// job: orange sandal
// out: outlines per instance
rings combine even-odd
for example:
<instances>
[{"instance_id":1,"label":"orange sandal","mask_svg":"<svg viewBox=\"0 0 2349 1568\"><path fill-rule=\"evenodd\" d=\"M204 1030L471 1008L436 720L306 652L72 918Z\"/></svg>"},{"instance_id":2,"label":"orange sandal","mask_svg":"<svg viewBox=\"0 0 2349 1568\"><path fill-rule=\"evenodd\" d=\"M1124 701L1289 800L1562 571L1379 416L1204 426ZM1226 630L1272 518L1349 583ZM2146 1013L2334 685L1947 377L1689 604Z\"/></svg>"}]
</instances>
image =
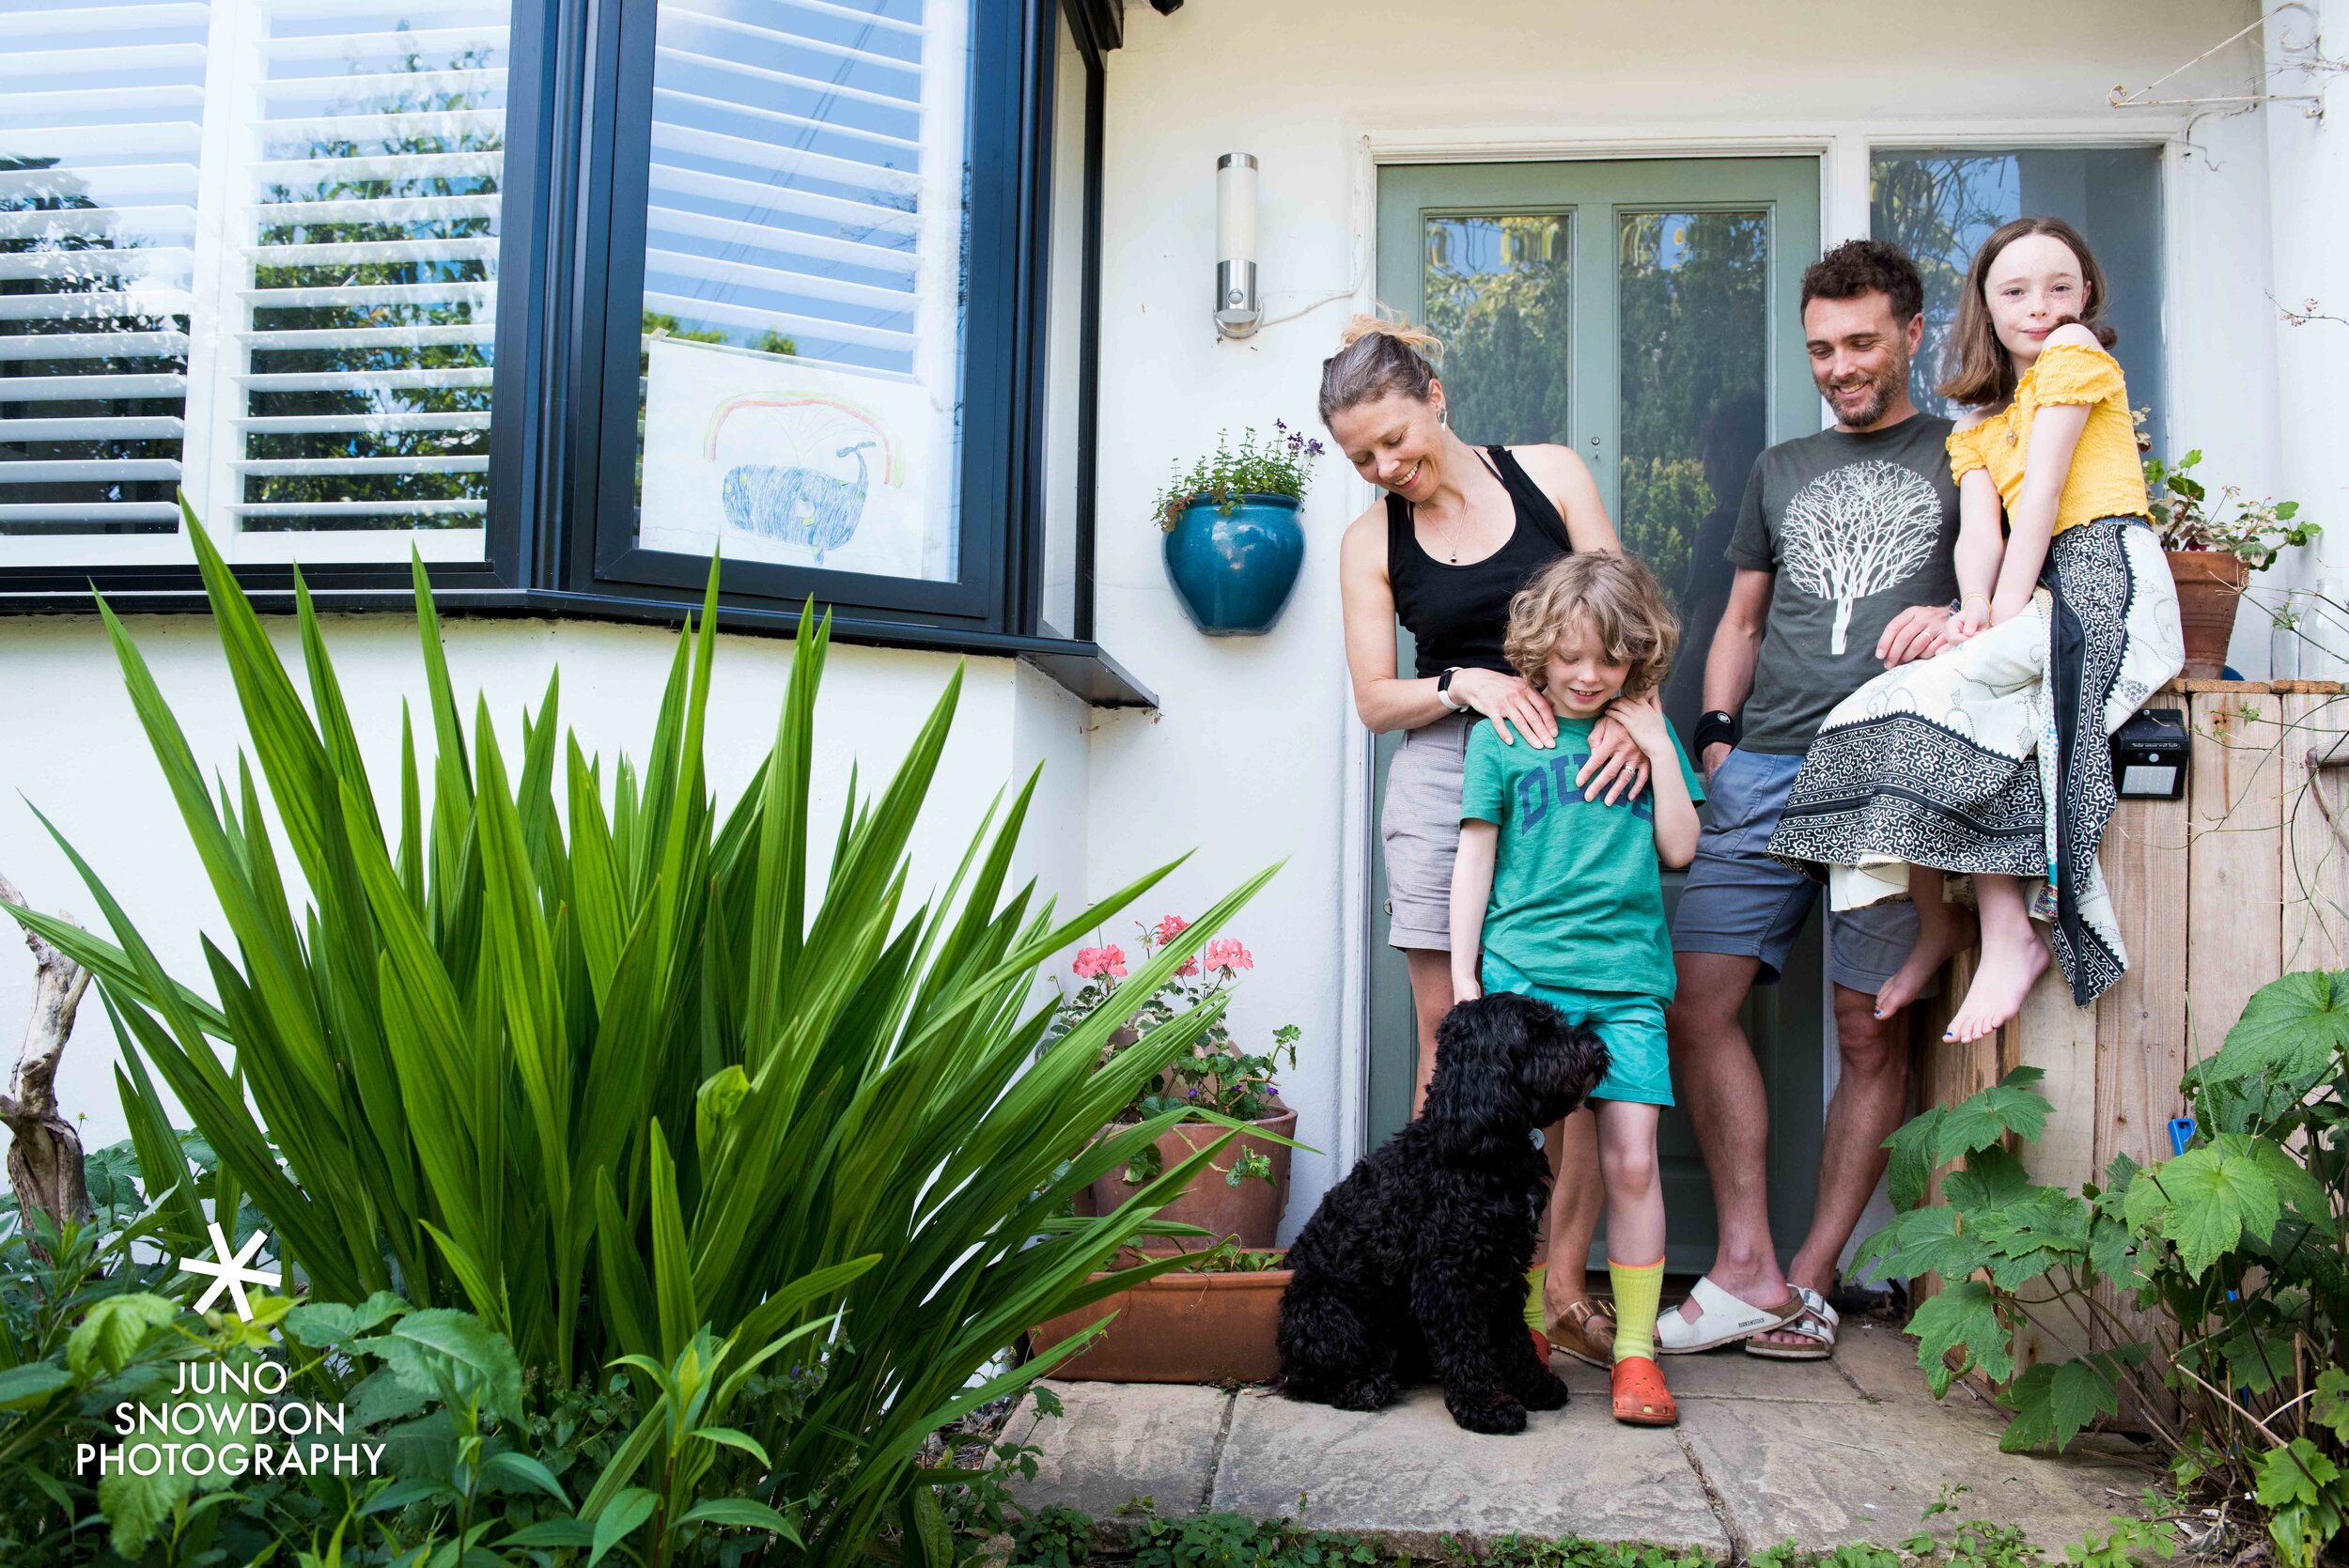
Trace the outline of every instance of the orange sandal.
<instances>
[{"instance_id":1,"label":"orange sandal","mask_svg":"<svg viewBox=\"0 0 2349 1568\"><path fill-rule=\"evenodd\" d=\"M1634 1356L1614 1363L1610 1383L1613 1416L1620 1422L1642 1426L1672 1426L1677 1423L1677 1407L1658 1365L1653 1358Z\"/></svg>"}]
</instances>

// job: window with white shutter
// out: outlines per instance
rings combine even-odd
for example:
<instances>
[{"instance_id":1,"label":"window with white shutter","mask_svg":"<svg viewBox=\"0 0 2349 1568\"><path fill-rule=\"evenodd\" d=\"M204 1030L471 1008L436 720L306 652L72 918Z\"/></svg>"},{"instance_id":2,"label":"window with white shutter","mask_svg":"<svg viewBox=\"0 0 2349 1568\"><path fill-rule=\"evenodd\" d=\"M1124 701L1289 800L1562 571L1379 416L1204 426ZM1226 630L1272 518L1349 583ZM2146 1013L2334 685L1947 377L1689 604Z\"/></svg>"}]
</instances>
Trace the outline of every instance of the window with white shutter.
<instances>
[{"instance_id":1,"label":"window with white shutter","mask_svg":"<svg viewBox=\"0 0 2349 1568\"><path fill-rule=\"evenodd\" d=\"M239 97L249 116L232 130L244 150L227 173L226 237L219 291L225 417L215 427L211 511L233 516L241 535L455 532L466 536L445 554L478 556L485 506L506 92L506 8L502 0L244 0L249 35L239 43L254 72Z\"/></svg>"},{"instance_id":2,"label":"window with white shutter","mask_svg":"<svg viewBox=\"0 0 2349 1568\"><path fill-rule=\"evenodd\" d=\"M903 578L946 580L957 575L957 399L960 349L969 0L661 0L657 14L644 270L637 544L648 550Z\"/></svg>"},{"instance_id":3,"label":"window with white shutter","mask_svg":"<svg viewBox=\"0 0 2349 1568\"><path fill-rule=\"evenodd\" d=\"M0 12L0 39L23 87L0 98L0 564L180 562L179 488L237 561L401 561L414 545L434 560L480 559L488 477L508 23L506 0L160 0L147 5L65 4ZM91 534L133 536L94 547Z\"/></svg>"},{"instance_id":4,"label":"window with white shutter","mask_svg":"<svg viewBox=\"0 0 2349 1568\"><path fill-rule=\"evenodd\" d=\"M0 48L10 84L0 99L0 560L74 560L132 540L106 536L173 536L179 526L175 493L181 477L210 16L203 1L0 9Z\"/></svg>"}]
</instances>

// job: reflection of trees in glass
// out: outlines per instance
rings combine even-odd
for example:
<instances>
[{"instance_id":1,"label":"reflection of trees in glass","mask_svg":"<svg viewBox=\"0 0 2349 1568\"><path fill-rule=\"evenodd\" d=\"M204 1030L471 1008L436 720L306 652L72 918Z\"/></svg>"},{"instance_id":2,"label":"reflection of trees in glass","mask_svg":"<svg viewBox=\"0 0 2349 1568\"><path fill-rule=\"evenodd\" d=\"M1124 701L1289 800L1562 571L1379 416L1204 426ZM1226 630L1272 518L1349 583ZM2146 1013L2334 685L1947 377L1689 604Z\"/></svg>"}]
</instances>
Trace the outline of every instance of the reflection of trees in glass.
<instances>
[{"instance_id":1,"label":"reflection of trees in glass","mask_svg":"<svg viewBox=\"0 0 2349 1568\"><path fill-rule=\"evenodd\" d=\"M1425 316L1427 328L1446 342L1443 375L1454 427L1471 442L1516 444L1568 442L1571 406L1570 315L1572 303L1568 222L1562 215L1433 219L1426 225Z\"/></svg>"},{"instance_id":2,"label":"reflection of trees in glass","mask_svg":"<svg viewBox=\"0 0 2349 1568\"><path fill-rule=\"evenodd\" d=\"M495 211L435 209L435 199L495 197L500 184L494 171L368 174L364 164L300 187L272 185L262 202L297 205L288 217L263 216L254 282L259 290L418 285L495 285ZM486 330L495 318L492 298L273 305L264 293L252 311L256 332L338 334L398 329L361 343L332 339L302 347L272 347L266 335L255 341L253 374L438 371L452 381L492 367L494 348ZM364 142L346 136L311 139L301 157L335 161L497 152L504 147L500 129L467 123L466 116L498 107L489 91L441 78L489 70L490 50L475 48L437 63L411 52L396 61L353 61L352 73L415 72L420 84L328 109L328 116L451 116L393 125ZM425 463L415 472L247 474L242 497L252 503L478 500L486 494L488 475ZM245 455L256 459L457 458L487 456L487 424L474 428L252 431ZM319 418L490 412L490 385L437 384L252 392L249 411L254 416ZM381 259L327 258L272 263L270 246L393 244L447 242L447 254ZM339 528L477 528L478 515L390 513L334 517L325 525ZM378 210L354 218L299 213L300 204L380 203ZM249 530L318 527L325 520L275 515L247 519Z\"/></svg>"},{"instance_id":3,"label":"reflection of trees in glass","mask_svg":"<svg viewBox=\"0 0 2349 1568\"><path fill-rule=\"evenodd\" d=\"M1926 334L1911 372L1911 395L1921 410L1947 416L1952 410L1933 389L1942 376L1944 352L1973 252L1995 227L2021 213L2019 160L2008 154L1931 155L1908 154L1876 159L1871 168L1872 235L1901 246L1918 265L1924 286Z\"/></svg>"},{"instance_id":4,"label":"reflection of trees in glass","mask_svg":"<svg viewBox=\"0 0 2349 1568\"><path fill-rule=\"evenodd\" d=\"M1693 542L1707 517L1736 504L1745 468L1706 444L1743 446L1748 427L1758 451L1760 423L1725 420L1723 410L1766 384L1767 219L1759 212L1626 214L1620 233L1618 272L1621 362L1621 482L1618 530L1626 549L1643 557L1669 588L1678 587L1683 614L1709 572L1728 570L1717 561L1696 562Z\"/></svg>"},{"instance_id":5,"label":"reflection of trees in glass","mask_svg":"<svg viewBox=\"0 0 2349 1568\"><path fill-rule=\"evenodd\" d=\"M179 435L144 439L117 437L28 441L10 437L12 421L181 416L184 395L173 393L0 403L0 504L170 503L177 484L172 479L96 478L79 481L8 484L8 460L72 461L177 458ZM105 294L119 291L137 277L120 254L140 248L138 237L115 235L108 221L62 217L39 228L15 224L0 236L0 254L42 257L42 269L32 276L0 278L0 295ZM185 374L186 349L140 345L120 355L77 353L0 359L0 378L46 378ZM107 210L90 197L82 175L57 167L58 159L0 156L0 173L44 176L0 194L0 213L101 213ZM0 334L18 340L112 334L186 333L184 316L141 316L93 302L89 311L0 320ZM175 522L76 523L76 532L171 532ZM37 520L23 525L0 523L0 532L51 530ZM21 353L31 345L11 344Z\"/></svg>"}]
</instances>

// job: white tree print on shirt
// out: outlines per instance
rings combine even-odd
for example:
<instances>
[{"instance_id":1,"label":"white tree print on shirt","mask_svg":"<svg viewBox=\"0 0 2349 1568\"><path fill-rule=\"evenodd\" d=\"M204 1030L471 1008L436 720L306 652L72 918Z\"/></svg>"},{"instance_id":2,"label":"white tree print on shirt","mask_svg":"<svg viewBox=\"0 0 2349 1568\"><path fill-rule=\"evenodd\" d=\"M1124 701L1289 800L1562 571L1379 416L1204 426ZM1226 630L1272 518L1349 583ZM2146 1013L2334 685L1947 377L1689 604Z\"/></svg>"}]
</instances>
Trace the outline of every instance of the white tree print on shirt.
<instances>
[{"instance_id":1,"label":"white tree print on shirt","mask_svg":"<svg viewBox=\"0 0 2349 1568\"><path fill-rule=\"evenodd\" d=\"M1931 558L1940 532L1941 507L1933 485L1908 466L1874 459L1832 468L1805 485L1788 503L1781 520L1782 568L1798 588L1836 601L1829 651L1833 657L1844 654L1854 601L1892 588L1919 571Z\"/></svg>"}]
</instances>

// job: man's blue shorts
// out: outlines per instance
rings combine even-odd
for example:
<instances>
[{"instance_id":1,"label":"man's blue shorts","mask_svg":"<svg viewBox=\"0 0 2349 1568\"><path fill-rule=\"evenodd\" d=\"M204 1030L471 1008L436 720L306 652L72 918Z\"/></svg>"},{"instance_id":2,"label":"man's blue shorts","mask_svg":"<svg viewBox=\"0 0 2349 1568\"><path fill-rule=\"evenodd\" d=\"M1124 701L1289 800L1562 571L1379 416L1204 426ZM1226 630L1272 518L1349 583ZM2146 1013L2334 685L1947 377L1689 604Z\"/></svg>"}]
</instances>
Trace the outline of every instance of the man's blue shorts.
<instances>
[{"instance_id":1,"label":"man's blue shorts","mask_svg":"<svg viewBox=\"0 0 2349 1568\"><path fill-rule=\"evenodd\" d=\"M1483 955L1481 976L1486 993L1509 992L1532 997L1554 1006L1570 1024L1587 1024L1608 1047L1610 1070L1589 1097L1666 1106L1673 1105L1663 999L1653 995L1590 991L1539 985L1489 951Z\"/></svg>"},{"instance_id":2,"label":"man's blue shorts","mask_svg":"<svg viewBox=\"0 0 2349 1568\"><path fill-rule=\"evenodd\" d=\"M1779 981L1782 966L1823 888L1766 851L1803 759L1800 754L1760 753L1734 748L1709 783L1701 839L1673 915L1671 939L1675 953L1709 953L1759 958L1758 984ZM1918 927L1914 905L1905 899L1828 913L1828 971L1835 984L1872 995L1901 967L1914 944ZM1921 996L1935 995L1938 984L1929 981Z\"/></svg>"}]
</instances>

